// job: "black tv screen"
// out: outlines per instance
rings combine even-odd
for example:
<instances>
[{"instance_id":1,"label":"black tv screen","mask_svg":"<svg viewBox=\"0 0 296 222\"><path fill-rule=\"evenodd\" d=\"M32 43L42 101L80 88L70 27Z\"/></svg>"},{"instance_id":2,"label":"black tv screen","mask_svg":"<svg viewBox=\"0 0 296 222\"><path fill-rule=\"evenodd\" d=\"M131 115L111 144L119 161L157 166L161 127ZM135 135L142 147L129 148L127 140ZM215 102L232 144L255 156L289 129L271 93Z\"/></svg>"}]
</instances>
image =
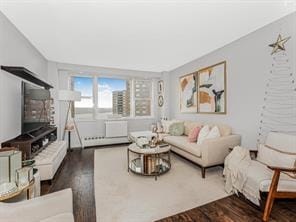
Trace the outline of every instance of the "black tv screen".
<instances>
[{"instance_id":1,"label":"black tv screen","mask_svg":"<svg viewBox=\"0 0 296 222\"><path fill-rule=\"evenodd\" d=\"M28 133L38 129L44 126L49 125L50 121L50 91L41 87L25 82L22 82L22 134Z\"/></svg>"}]
</instances>

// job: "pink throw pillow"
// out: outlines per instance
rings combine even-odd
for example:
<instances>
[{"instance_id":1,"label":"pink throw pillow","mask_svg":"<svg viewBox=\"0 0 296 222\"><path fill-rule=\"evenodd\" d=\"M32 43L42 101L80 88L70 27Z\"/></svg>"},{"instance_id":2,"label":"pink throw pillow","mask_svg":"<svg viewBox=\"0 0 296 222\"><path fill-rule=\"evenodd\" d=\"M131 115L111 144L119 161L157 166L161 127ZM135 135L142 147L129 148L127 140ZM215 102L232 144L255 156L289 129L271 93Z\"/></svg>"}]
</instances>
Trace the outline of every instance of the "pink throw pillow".
<instances>
[{"instance_id":1,"label":"pink throw pillow","mask_svg":"<svg viewBox=\"0 0 296 222\"><path fill-rule=\"evenodd\" d=\"M202 129L199 127L194 128L189 134L188 137L189 142L196 142L200 131Z\"/></svg>"}]
</instances>

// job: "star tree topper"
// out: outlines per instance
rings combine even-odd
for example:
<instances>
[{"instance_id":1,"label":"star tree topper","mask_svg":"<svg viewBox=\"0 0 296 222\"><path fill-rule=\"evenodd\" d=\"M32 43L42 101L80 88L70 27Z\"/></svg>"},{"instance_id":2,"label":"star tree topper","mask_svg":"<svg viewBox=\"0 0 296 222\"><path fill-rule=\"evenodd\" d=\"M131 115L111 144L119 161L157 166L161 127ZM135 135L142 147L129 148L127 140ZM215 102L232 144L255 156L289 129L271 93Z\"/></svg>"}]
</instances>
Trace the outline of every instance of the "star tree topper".
<instances>
[{"instance_id":1,"label":"star tree topper","mask_svg":"<svg viewBox=\"0 0 296 222\"><path fill-rule=\"evenodd\" d=\"M285 47L284 44L292 37L287 37L283 39L281 35L279 33L279 35L276 42L269 45L269 46L273 48L272 53L271 51L271 55L280 51L285 51Z\"/></svg>"}]
</instances>

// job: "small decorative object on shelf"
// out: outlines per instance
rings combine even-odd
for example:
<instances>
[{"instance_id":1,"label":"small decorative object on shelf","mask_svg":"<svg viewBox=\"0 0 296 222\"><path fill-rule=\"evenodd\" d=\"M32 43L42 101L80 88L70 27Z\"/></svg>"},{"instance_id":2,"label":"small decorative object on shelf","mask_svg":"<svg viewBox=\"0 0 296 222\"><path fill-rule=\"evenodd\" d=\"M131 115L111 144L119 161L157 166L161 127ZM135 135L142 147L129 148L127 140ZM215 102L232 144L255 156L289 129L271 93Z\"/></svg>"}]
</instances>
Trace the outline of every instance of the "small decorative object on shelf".
<instances>
[{"instance_id":1,"label":"small decorative object on shelf","mask_svg":"<svg viewBox=\"0 0 296 222\"><path fill-rule=\"evenodd\" d=\"M50 125L54 126L55 124L55 117L54 119L55 112L54 99L52 98L50 98Z\"/></svg>"},{"instance_id":2,"label":"small decorative object on shelf","mask_svg":"<svg viewBox=\"0 0 296 222\"><path fill-rule=\"evenodd\" d=\"M157 129L157 125L156 124L152 124L151 127L152 132L155 133L156 133Z\"/></svg>"},{"instance_id":3,"label":"small decorative object on shelf","mask_svg":"<svg viewBox=\"0 0 296 222\"><path fill-rule=\"evenodd\" d=\"M160 133L164 132L163 131L163 127L161 123L162 122L157 122L157 131L155 132Z\"/></svg>"}]
</instances>

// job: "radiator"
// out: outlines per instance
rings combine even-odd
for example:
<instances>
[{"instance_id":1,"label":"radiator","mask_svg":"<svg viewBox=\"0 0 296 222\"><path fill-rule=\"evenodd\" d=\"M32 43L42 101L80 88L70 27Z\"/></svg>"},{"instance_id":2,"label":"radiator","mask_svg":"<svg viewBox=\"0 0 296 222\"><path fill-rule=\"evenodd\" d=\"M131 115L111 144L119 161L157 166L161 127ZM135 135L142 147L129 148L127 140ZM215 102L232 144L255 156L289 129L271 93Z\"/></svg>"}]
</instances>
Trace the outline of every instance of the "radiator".
<instances>
[{"instance_id":1,"label":"radiator","mask_svg":"<svg viewBox=\"0 0 296 222\"><path fill-rule=\"evenodd\" d=\"M106 121L105 124L105 134L107 138L123 137L127 137L128 133L127 132L127 121Z\"/></svg>"}]
</instances>

